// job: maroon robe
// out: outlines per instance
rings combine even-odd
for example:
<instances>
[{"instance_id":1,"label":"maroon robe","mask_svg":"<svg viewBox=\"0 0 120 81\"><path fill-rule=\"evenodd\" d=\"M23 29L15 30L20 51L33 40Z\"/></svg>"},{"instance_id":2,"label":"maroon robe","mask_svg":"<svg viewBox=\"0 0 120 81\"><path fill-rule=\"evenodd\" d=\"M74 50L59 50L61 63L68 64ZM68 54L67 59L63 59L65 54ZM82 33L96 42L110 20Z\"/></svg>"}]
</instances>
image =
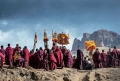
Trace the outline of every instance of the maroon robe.
<instances>
[{"instance_id":1,"label":"maroon robe","mask_svg":"<svg viewBox=\"0 0 120 81\"><path fill-rule=\"evenodd\" d=\"M57 64L57 61L53 53L49 55L49 69L51 70L55 70L57 67L56 62Z\"/></svg>"},{"instance_id":2,"label":"maroon robe","mask_svg":"<svg viewBox=\"0 0 120 81\"><path fill-rule=\"evenodd\" d=\"M75 68L82 70L83 68L82 63L83 59L83 55L84 56L82 51L79 49L77 51L77 57L74 65L72 66Z\"/></svg>"},{"instance_id":3,"label":"maroon robe","mask_svg":"<svg viewBox=\"0 0 120 81\"><path fill-rule=\"evenodd\" d=\"M30 53L29 61L29 65L32 67L34 67L34 53Z\"/></svg>"},{"instance_id":4,"label":"maroon robe","mask_svg":"<svg viewBox=\"0 0 120 81\"><path fill-rule=\"evenodd\" d=\"M0 48L0 52L4 55L5 58L5 49L3 48L1 50Z\"/></svg>"},{"instance_id":5,"label":"maroon robe","mask_svg":"<svg viewBox=\"0 0 120 81\"><path fill-rule=\"evenodd\" d=\"M67 67L70 68L71 68L73 64L73 60L72 56L70 52L68 52L67 55L68 59L67 60Z\"/></svg>"},{"instance_id":6,"label":"maroon robe","mask_svg":"<svg viewBox=\"0 0 120 81\"><path fill-rule=\"evenodd\" d=\"M24 64L24 68L25 67L29 66L29 52L27 48L24 48L23 51Z\"/></svg>"},{"instance_id":7,"label":"maroon robe","mask_svg":"<svg viewBox=\"0 0 120 81\"><path fill-rule=\"evenodd\" d=\"M96 68L100 68L101 66L101 57L100 52L98 52L96 51L93 55L93 60L95 67Z\"/></svg>"},{"instance_id":8,"label":"maroon robe","mask_svg":"<svg viewBox=\"0 0 120 81\"><path fill-rule=\"evenodd\" d=\"M44 52L43 57L43 68L48 71L49 69L48 58L48 54L45 54Z\"/></svg>"},{"instance_id":9,"label":"maroon robe","mask_svg":"<svg viewBox=\"0 0 120 81\"><path fill-rule=\"evenodd\" d=\"M38 53L38 69L44 68L43 67L43 50L39 50Z\"/></svg>"},{"instance_id":10,"label":"maroon robe","mask_svg":"<svg viewBox=\"0 0 120 81\"><path fill-rule=\"evenodd\" d=\"M117 49L113 49L112 54L112 67L117 67L118 65L118 53L119 53Z\"/></svg>"},{"instance_id":11,"label":"maroon robe","mask_svg":"<svg viewBox=\"0 0 120 81\"><path fill-rule=\"evenodd\" d=\"M101 54L101 60L103 69L104 68L106 67L106 55L103 51Z\"/></svg>"},{"instance_id":12,"label":"maroon robe","mask_svg":"<svg viewBox=\"0 0 120 81\"><path fill-rule=\"evenodd\" d=\"M5 54L6 52L6 64L11 65L9 66L13 66L13 51L12 47L8 46L6 49Z\"/></svg>"},{"instance_id":13,"label":"maroon robe","mask_svg":"<svg viewBox=\"0 0 120 81\"><path fill-rule=\"evenodd\" d=\"M3 68L3 63L5 60L4 56L1 52L0 55L0 68Z\"/></svg>"},{"instance_id":14,"label":"maroon robe","mask_svg":"<svg viewBox=\"0 0 120 81\"><path fill-rule=\"evenodd\" d=\"M60 49L59 48L55 50L57 51L54 52L54 55L57 61L57 67L63 67L63 55Z\"/></svg>"},{"instance_id":15,"label":"maroon robe","mask_svg":"<svg viewBox=\"0 0 120 81\"><path fill-rule=\"evenodd\" d=\"M37 70L38 66L38 51L34 53L33 58L34 66L33 64L34 68L36 68Z\"/></svg>"}]
</instances>

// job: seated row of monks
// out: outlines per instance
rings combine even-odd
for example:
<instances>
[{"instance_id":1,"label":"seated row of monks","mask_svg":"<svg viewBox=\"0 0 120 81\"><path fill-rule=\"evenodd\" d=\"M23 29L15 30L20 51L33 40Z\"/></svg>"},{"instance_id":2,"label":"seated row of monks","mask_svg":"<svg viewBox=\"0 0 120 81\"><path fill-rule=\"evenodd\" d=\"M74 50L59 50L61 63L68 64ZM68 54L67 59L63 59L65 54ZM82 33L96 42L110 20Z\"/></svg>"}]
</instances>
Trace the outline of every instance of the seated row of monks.
<instances>
[{"instance_id":1,"label":"seated row of monks","mask_svg":"<svg viewBox=\"0 0 120 81\"><path fill-rule=\"evenodd\" d=\"M39 49L36 49L35 54L33 50L29 51L26 45L22 50L21 48L18 43L17 45L16 43L16 47L14 48L13 49L9 43L8 46L5 50L3 46L1 46L0 53L0 66L2 69L4 61L5 63L6 64L11 66L24 67L30 66L37 69L54 70L57 68L61 68L65 67L70 68L74 68L82 70L83 69L87 69L88 66L89 70L92 66L90 61L93 60L93 65L94 63L95 68L105 67L109 66L110 68L111 66L116 67L118 65L120 57L120 53L116 48L115 46L112 51L108 50L110 51L106 54L104 53L104 49L101 54L97 48L96 50L92 56L92 59L88 59L84 58L84 55L79 46L77 51L77 55L76 59L75 57L73 58L71 53L70 50L66 49L66 47L65 46L61 47L56 46L53 42L53 46L50 50L46 45L44 51L41 46Z\"/></svg>"}]
</instances>

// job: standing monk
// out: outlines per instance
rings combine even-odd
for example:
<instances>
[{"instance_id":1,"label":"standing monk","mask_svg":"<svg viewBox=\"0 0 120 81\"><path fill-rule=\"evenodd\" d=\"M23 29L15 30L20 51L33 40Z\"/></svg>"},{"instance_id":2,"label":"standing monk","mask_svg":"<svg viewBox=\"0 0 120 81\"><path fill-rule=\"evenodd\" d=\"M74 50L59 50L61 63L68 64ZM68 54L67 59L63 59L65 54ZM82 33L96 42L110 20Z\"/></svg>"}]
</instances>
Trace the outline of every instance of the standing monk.
<instances>
[{"instance_id":1,"label":"standing monk","mask_svg":"<svg viewBox=\"0 0 120 81\"><path fill-rule=\"evenodd\" d=\"M33 60L34 58L33 62L34 60L34 68L38 68L38 49L36 49L36 51L33 56Z\"/></svg>"},{"instance_id":2,"label":"standing monk","mask_svg":"<svg viewBox=\"0 0 120 81\"><path fill-rule=\"evenodd\" d=\"M13 56L12 58L13 54L13 50L11 46L9 45L11 44L8 44L8 48L7 46L5 53L6 53L6 64L11 65L9 66L13 66Z\"/></svg>"},{"instance_id":3,"label":"standing monk","mask_svg":"<svg viewBox=\"0 0 120 81\"><path fill-rule=\"evenodd\" d=\"M77 52L77 57L75 63L74 62L73 68L76 68L82 70L83 69L82 65L83 57L83 53L80 48L79 46Z\"/></svg>"},{"instance_id":4,"label":"standing monk","mask_svg":"<svg viewBox=\"0 0 120 81\"><path fill-rule=\"evenodd\" d=\"M53 50L51 50L49 56L49 69L51 70L55 70L57 67L56 62L57 64L57 61L54 55Z\"/></svg>"},{"instance_id":5,"label":"standing monk","mask_svg":"<svg viewBox=\"0 0 120 81\"><path fill-rule=\"evenodd\" d=\"M29 64L29 50L28 50L26 45L23 49L23 53L24 63L24 67L27 67Z\"/></svg>"},{"instance_id":6,"label":"standing monk","mask_svg":"<svg viewBox=\"0 0 120 81\"><path fill-rule=\"evenodd\" d=\"M5 50L2 44L1 47L0 51L4 56L5 58Z\"/></svg>"},{"instance_id":7,"label":"standing monk","mask_svg":"<svg viewBox=\"0 0 120 81\"><path fill-rule=\"evenodd\" d=\"M112 51L112 67L115 67L113 68L117 67L118 63L118 51L115 46L114 49Z\"/></svg>"},{"instance_id":8,"label":"standing monk","mask_svg":"<svg viewBox=\"0 0 120 81\"><path fill-rule=\"evenodd\" d=\"M98 48L97 48L93 55L93 60L95 67L96 68L100 68L101 66L101 56L99 51Z\"/></svg>"},{"instance_id":9,"label":"standing monk","mask_svg":"<svg viewBox=\"0 0 120 81\"><path fill-rule=\"evenodd\" d=\"M38 52L38 69L44 68L43 67L43 50L41 46Z\"/></svg>"},{"instance_id":10,"label":"standing monk","mask_svg":"<svg viewBox=\"0 0 120 81\"><path fill-rule=\"evenodd\" d=\"M70 50L68 50L67 53L67 67L70 68L71 68L73 64L73 60L72 56L70 52Z\"/></svg>"},{"instance_id":11,"label":"standing monk","mask_svg":"<svg viewBox=\"0 0 120 81\"><path fill-rule=\"evenodd\" d=\"M105 54L103 49L101 55L102 67L105 68L106 66L106 54Z\"/></svg>"},{"instance_id":12,"label":"standing monk","mask_svg":"<svg viewBox=\"0 0 120 81\"><path fill-rule=\"evenodd\" d=\"M110 48L109 51L107 53L107 67L111 67L112 65L112 53Z\"/></svg>"},{"instance_id":13,"label":"standing monk","mask_svg":"<svg viewBox=\"0 0 120 81\"><path fill-rule=\"evenodd\" d=\"M0 68L3 68L3 64L5 60L4 56L0 51Z\"/></svg>"}]
</instances>

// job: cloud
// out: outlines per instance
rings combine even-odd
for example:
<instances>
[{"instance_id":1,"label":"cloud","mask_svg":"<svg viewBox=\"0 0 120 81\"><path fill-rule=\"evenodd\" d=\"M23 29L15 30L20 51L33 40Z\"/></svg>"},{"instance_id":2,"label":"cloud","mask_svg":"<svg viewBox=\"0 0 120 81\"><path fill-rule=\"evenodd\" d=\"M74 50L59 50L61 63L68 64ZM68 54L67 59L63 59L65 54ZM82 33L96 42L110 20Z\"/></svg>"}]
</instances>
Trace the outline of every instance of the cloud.
<instances>
[{"instance_id":1,"label":"cloud","mask_svg":"<svg viewBox=\"0 0 120 81\"><path fill-rule=\"evenodd\" d=\"M4 20L0 23L3 25L8 25L8 22Z\"/></svg>"}]
</instances>

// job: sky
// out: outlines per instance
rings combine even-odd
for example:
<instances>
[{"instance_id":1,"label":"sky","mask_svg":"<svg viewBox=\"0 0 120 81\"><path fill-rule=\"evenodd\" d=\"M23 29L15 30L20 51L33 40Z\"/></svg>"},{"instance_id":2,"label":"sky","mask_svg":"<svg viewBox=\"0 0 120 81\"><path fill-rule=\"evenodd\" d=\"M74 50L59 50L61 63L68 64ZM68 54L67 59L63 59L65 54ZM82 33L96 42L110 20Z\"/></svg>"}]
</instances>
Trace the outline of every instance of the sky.
<instances>
[{"instance_id":1,"label":"sky","mask_svg":"<svg viewBox=\"0 0 120 81\"><path fill-rule=\"evenodd\" d=\"M72 47L73 42L74 38L78 38L81 39L83 35L83 33L88 32L86 33L91 33L97 30L102 29L106 29L108 30L118 32L116 33L120 34L120 0L0 0L0 45L4 45L5 48L9 42L13 48L18 43L19 43L21 47L26 46L30 49L34 48L33 47L34 37L34 33L37 32L38 38L37 48L42 47L44 47L43 38L44 29L46 29L49 39L48 45L49 43L49 48L51 48L52 44L52 39L51 41L52 35L52 30L56 31L58 33L64 32L69 34L70 36L70 44L66 46L69 49L73 48Z\"/></svg>"}]
</instances>

